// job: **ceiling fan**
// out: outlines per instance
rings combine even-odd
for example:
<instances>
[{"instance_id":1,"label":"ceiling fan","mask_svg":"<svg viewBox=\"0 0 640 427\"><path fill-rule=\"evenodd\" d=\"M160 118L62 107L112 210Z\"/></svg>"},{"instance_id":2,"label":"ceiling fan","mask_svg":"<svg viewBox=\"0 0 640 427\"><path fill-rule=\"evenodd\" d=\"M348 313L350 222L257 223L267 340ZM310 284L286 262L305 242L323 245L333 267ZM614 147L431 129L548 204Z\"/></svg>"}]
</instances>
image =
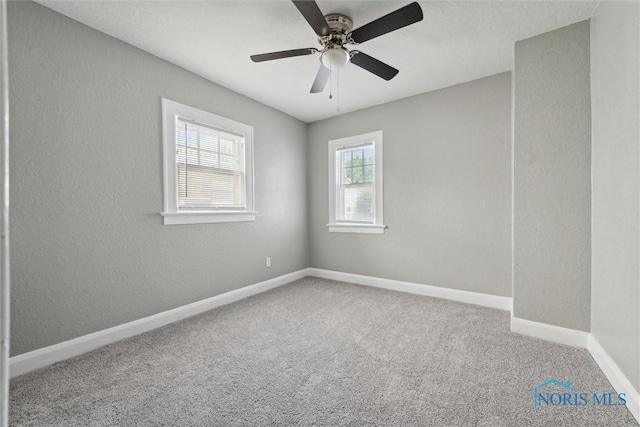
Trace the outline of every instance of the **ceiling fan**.
<instances>
[{"instance_id":1,"label":"ceiling fan","mask_svg":"<svg viewBox=\"0 0 640 427\"><path fill-rule=\"evenodd\" d=\"M342 14L331 14L324 16L314 0L305 0L299 1L291 0L315 32L322 49L310 48L297 49L254 55L250 57L253 62L260 62L319 53L321 64L310 91L312 93L323 92L332 70L338 69L350 62L388 81L397 75L398 70L368 55L357 50L349 50L344 46L348 44L356 45L423 20L422 9L416 1L352 31L353 22L350 17Z\"/></svg>"}]
</instances>

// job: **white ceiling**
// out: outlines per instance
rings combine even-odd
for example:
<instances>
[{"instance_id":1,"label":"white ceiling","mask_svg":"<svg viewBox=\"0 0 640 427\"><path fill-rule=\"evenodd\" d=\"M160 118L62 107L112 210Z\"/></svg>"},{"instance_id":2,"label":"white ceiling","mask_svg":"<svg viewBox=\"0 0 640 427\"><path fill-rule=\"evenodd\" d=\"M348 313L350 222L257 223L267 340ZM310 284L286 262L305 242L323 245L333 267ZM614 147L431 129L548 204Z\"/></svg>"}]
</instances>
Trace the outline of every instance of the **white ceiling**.
<instances>
[{"instance_id":1,"label":"white ceiling","mask_svg":"<svg viewBox=\"0 0 640 427\"><path fill-rule=\"evenodd\" d=\"M305 121L310 122L510 70L512 66L514 42L589 18L599 1L420 1L424 16L423 21L358 45L358 49L400 70L398 76L388 82L351 64L341 70L337 81L333 80L333 99L329 100L329 84L322 94L310 94L309 90L319 66L319 55L298 57L254 64L248 57L253 54L308 47L319 47L314 32L293 4L289 0L219 1L167 0L145 1L119 0L96 1L39 0L41 4L182 67L212 81ZM317 0L323 14L342 13L351 17L356 28L405 5L411 1L335 1Z\"/></svg>"}]
</instances>

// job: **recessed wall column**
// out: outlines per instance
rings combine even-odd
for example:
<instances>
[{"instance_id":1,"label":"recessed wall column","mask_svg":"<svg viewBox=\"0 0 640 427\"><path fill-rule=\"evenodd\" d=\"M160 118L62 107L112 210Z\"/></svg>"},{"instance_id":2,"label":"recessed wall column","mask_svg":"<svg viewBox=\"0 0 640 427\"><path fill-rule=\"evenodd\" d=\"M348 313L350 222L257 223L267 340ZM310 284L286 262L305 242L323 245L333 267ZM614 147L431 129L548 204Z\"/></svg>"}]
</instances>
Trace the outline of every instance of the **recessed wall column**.
<instances>
[{"instance_id":1,"label":"recessed wall column","mask_svg":"<svg viewBox=\"0 0 640 427\"><path fill-rule=\"evenodd\" d=\"M591 206L590 185L591 139L589 22L585 21L531 38L516 43L513 81L513 229L513 318L588 332L590 327L590 213Z\"/></svg>"},{"instance_id":2,"label":"recessed wall column","mask_svg":"<svg viewBox=\"0 0 640 427\"><path fill-rule=\"evenodd\" d=\"M592 273L591 332L593 337L614 362L636 391L640 390L640 120L640 7L637 2L601 2L591 20L591 80L593 120L592 129ZM635 414L640 414L640 399L628 400L637 408ZM630 387L622 386L630 393Z\"/></svg>"}]
</instances>

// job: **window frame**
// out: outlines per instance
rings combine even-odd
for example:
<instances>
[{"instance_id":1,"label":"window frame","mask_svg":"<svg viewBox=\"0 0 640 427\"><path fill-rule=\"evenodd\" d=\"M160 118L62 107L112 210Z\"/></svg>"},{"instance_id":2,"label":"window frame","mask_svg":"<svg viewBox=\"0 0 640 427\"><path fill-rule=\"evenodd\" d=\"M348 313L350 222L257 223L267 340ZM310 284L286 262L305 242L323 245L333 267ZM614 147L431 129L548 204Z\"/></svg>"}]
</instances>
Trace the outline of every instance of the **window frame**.
<instances>
[{"instance_id":1,"label":"window frame","mask_svg":"<svg viewBox=\"0 0 640 427\"><path fill-rule=\"evenodd\" d=\"M383 234L387 227L384 223L383 214L383 131L376 131L369 133L328 141L328 170L329 192L329 222L327 226L329 232L350 233ZM341 175L340 177L341 168L339 163L340 152L353 147L362 146L372 143L374 150L374 218L372 223L364 223L360 221L350 221L338 220L338 210L341 204L338 199L340 195Z\"/></svg>"},{"instance_id":2,"label":"window frame","mask_svg":"<svg viewBox=\"0 0 640 427\"><path fill-rule=\"evenodd\" d=\"M253 127L245 124L167 99L162 98L163 154L163 182L164 210L161 214L166 225L254 221L256 217L255 204L253 162ZM243 135L245 147L245 184L246 208L241 210L209 209L180 209L178 198L178 166L176 157L176 117L183 117L197 123L231 133Z\"/></svg>"}]
</instances>

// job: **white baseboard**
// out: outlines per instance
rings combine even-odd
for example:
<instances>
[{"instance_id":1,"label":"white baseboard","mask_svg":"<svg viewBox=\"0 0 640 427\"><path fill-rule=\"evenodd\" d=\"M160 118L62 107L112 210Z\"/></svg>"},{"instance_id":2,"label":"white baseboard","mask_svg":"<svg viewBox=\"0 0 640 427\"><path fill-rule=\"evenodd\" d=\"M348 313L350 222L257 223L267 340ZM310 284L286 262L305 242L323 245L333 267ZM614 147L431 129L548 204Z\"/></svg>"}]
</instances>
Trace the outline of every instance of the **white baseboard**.
<instances>
[{"instance_id":1,"label":"white baseboard","mask_svg":"<svg viewBox=\"0 0 640 427\"><path fill-rule=\"evenodd\" d=\"M592 334L589 334L587 348L595 361L607 378L617 393L625 393L627 403L627 407L640 424L640 394L635 388L606 351Z\"/></svg>"},{"instance_id":2,"label":"white baseboard","mask_svg":"<svg viewBox=\"0 0 640 427\"><path fill-rule=\"evenodd\" d=\"M353 274L314 268L309 268L307 273L311 276L375 287L450 300L484 306L503 310L510 311L512 306L511 298L448 288L420 284Z\"/></svg>"},{"instance_id":3,"label":"white baseboard","mask_svg":"<svg viewBox=\"0 0 640 427\"><path fill-rule=\"evenodd\" d=\"M275 288L308 275L308 269L304 269L284 275L199 301L147 317L76 338L16 356L10 358L10 377L12 378L93 350L120 340L134 336L207 311Z\"/></svg>"},{"instance_id":4,"label":"white baseboard","mask_svg":"<svg viewBox=\"0 0 640 427\"><path fill-rule=\"evenodd\" d=\"M510 311L512 307L512 298L412 283L314 268L307 268L170 310L50 346L16 356L10 358L10 374L12 378L93 350L120 340L125 339L251 296L270 290L309 275L317 277L451 300ZM618 393L625 393L627 398L627 407L640 424L640 394L626 377L593 335L586 332L550 325L512 317L511 322L512 332L543 339L571 346L587 348L598 365Z\"/></svg>"},{"instance_id":5,"label":"white baseboard","mask_svg":"<svg viewBox=\"0 0 640 427\"><path fill-rule=\"evenodd\" d=\"M546 340L566 345L583 348L587 348L587 342L589 333L582 331L541 323L514 317L511 318L511 331L516 333Z\"/></svg>"}]
</instances>

